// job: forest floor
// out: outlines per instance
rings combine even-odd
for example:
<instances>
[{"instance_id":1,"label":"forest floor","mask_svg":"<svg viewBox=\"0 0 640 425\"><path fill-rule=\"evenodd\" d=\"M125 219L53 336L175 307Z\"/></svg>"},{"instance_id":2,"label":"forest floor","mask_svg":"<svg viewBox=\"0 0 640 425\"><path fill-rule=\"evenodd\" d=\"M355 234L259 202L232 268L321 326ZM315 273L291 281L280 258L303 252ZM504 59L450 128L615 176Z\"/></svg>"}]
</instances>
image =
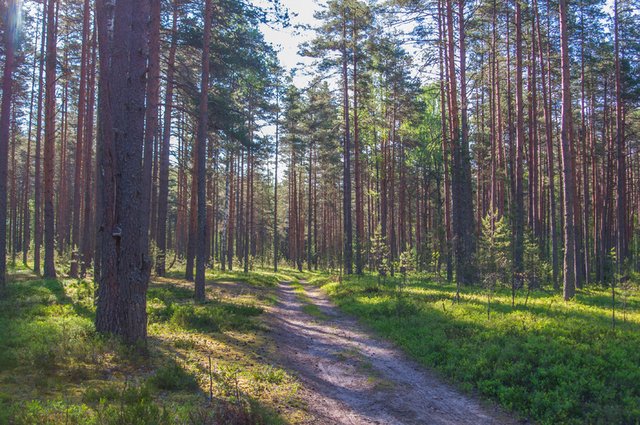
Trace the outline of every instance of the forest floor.
<instances>
[{"instance_id":1,"label":"forest floor","mask_svg":"<svg viewBox=\"0 0 640 425\"><path fill-rule=\"evenodd\" d=\"M274 363L275 346L265 323L265 311L276 302L276 282L292 278L285 274L216 273L207 275L207 302L193 302L193 283L182 279L183 273L175 272L164 278L153 278L148 291L148 339L145 347L129 348L113 338L106 338L94 332L94 287L91 281L66 278L43 280L22 266L10 271L10 283L0 302L0 424L133 425L303 424L308 416L299 381L291 374Z\"/></svg>"},{"instance_id":2,"label":"forest floor","mask_svg":"<svg viewBox=\"0 0 640 425\"><path fill-rule=\"evenodd\" d=\"M207 275L207 302L193 302L193 283L183 279L184 271L174 271L164 278L153 278L148 291L148 340L146 346L133 349L95 332L94 286L92 281L66 278L45 281L20 265L10 270L10 283L0 299L0 425L44 424L91 425L322 424L517 423L519 417L539 424L638 423L640 416L640 295L635 284L619 288L616 300L616 325L612 327L611 290L596 285L579 291L574 301L564 303L560 294L548 289L520 290L513 301L509 288L463 287L461 301L455 299L456 286L429 275L412 275L407 279L348 276L342 278L329 272L299 272L285 269L277 273L262 268L251 273L210 271Z\"/></svg>"},{"instance_id":3,"label":"forest floor","mask_svg":"<svg viewBox=\"0 0 640 425\"><path fill-rule=\"evenodd\" d=\"M497 409L459 392L422 367L407 358L389 343L374 337L354 320L341 313L317 287L301 283L281 282L278 288L278 303L270 308L268 323L273 330L270 334L275 341L280 365L298 377L304 388L303 394L311 416L310 423L325 424L500 424L518 423Z\"/></svg>"},{"instance_id":4,"label":"forest floor","mask_svg":"<svg viewBox=\"0 0 640 425\"><path fill-rule=\"evenodd\" d=\"M499 285L488 288L476 285L461 287L460 300L456 300L456 286L433 275L411 274L407 277L347 276L342 278L319 276L308 278L345 313L355 318L378 336L392 342L411 358L466 394L476 394L483 399L492 400L513 414L539 424L638 424L640 419L640 278L636 275L616 288L615 305L610 287L594 285L577 290L575 298L567 302L563 301L562 294L549 286L517 290L513 299L510 287Z\"/></svg>"}]
</instances>

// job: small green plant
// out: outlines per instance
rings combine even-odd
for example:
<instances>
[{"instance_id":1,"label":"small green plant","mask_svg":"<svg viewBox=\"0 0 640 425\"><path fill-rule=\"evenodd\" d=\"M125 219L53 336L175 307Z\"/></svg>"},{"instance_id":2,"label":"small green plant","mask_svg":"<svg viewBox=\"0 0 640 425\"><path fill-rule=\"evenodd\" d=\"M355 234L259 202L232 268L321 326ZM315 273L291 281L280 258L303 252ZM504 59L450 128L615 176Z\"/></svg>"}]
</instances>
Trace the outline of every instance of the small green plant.
<instances>
[{"instance_id":1,"label":"small green plant","mask_svg":"<svg viewBox=\"0 0 640 425\"><path fill-rule=\"evenodd\" d=\"M416 258L417 257L415 249L411 249L403 252L400 255L398 265L398 269L402 277L403 284L406 285L407 281L407 277L409 273L415 270L417 261Z\"/></svg>"},{"instance_id":2,"label":"small green plant","mask_svg":"<svg viewBox=\"0 0 640 425\"><path fill-rule=\"evenodd\" d=\"M242 395L240 388L240 374L241 370L236 364L228 364L224 365L220 365L213 373L222 390L224 396L230 397L236 401L240 400Z\"/></svg>"},{"instance_id":3,"label":"small green plant","mask_svg":"<svg viewBox=\"0 0 640 425\"><path fill-rule=\"evenodd\" d=\"M253 371L253 377L256 381L261 382L265 382L273 384L279 384L283 382L287 377L286 372L282 369L275 367L271 365L267 365L259 368Z\"/></svg>"},{"instance_id":4,"label":"small green plant","mask_svg":"<svg viewBox=\"0 0 640 425\"><path fill-rule=\"evenodd\" d=\"M188 372L175 360L171 360L156 370L156 372L148 380L149 384L160 390L175 391L195 390L198 386L196 378L192 374Z\"/></svg>"},{"instance_id":5,"label":"small green plant","mask_svg":"<svg viewBox=\"0 0 640 425\"><path fill-rule=\"evenodd\" d=\"M389 256L390 254L388 245L386 243L385 237L381 233L381 227L378 225L371 240L370 254L371 260L373 263L374 267L378 274L378 285L380 282L381 278L385 278L389 272Z\"/></svg>"},{"instance_id":6,"label":"small green plant","mask_svg":"<svg viewBox=\"0 0 640 425\"><path fill-rule=\"evenodd\" d=\"M225 320L222 313L224 313L218 309L206 308L189 304L185 305L177 305L174 309L170 320L172 324L180 327L184 329L191 329L204 330L212 332L219 331L221 327L221 325Z\"/></svg>"},{"instance_id":7,"label":"small green plant","mask_svg":"<svg viewBox=\"0 0 640 425\"><path fill-rule=\"evenodd\" d=\"M479 269L483 285L486 290L487 298L487 318L490 319L491 307L491 299L496 286L500 284L506 284L511 277L512 262L511 257L511 249L510 232L504 216L498 218L498 213L495 211L488 213L482 221L482 233L478 245L478 252L477 257Z\"/></svg>"},{"instance_id":8,"label":"small green plant","mask_svg":"<svg viewBox=\"0 0 640 425\"><path fill-rule=\"evenodd\" d=\"M84 393L82 398L83 402L90 404L93 403L98 403L102 401L114 401L119 399L122 393L120 386L114 383L105 383L107 384L93 385L86 389Z\"/></svg>"},{"instance_id":9,"label":"small green plant","mask_svg":"<svg viewBox=\"0 0 640 425\"><path fill-rule=\"evenodd\" d=\"M114 403L108 403L103 399L96 409L95 420L95 424L114 425L123 425L127 424L146 425L168 425L172 424L171 417L167 409L156 404L153 399L150 391L147 386L131 386L125 385L119 399Z\"/></svg>"}]
</instances>

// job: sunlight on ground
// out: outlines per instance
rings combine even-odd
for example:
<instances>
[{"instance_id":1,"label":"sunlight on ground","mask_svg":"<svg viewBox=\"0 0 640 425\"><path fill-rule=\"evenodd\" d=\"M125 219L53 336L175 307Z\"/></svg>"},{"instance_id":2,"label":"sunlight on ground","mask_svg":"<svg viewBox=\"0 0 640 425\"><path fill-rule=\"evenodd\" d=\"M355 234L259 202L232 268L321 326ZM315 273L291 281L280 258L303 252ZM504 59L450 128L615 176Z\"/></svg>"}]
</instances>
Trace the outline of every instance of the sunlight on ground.
<instances>
[{"instance_id":1,"label":"sunlight on ground","mask_svg":"<svg viewBox=\"0 0 640 425\"><path fill-rule=\"evenodd\" d=\"M383 336L392 340L422 363L439 371L444 377L464 390L477 391L484 396L496 400L503 406L539 423L634 423L640 419L640 296L631 288L617 293L615 330L612 326L611 289L595 287L579 291L575 300L565 303L559 294L539 290L519 290L512 307L511 291L505 288L492 292L475 287L462 289L461 300L455 303L455 285L435 283L429 276L413 276L402 287L399 279L388 278L379 284L375 276L353 277L327 284L322 287L343 310L356 316Z\"/></svg>"},{"instance_id":2,"label":"sunlight on ground","mask_svg":"<svg viewBox=\"0 0 640 425\"><path fill-rule=\"evenodd\" d=\"M117 341L96 335L93 324L93 285L86 281L71 279L39 280L26 270L15 270L11 276L7 299L0 304L0 423L46 424L129 423L126 418L134 418L141 423L179 423L190 424L213 423L214 418L249 423L300 423L306 416L305 407L299 394L300 387L293 376L273 364L273 345L264 332L266 328L261 318L264 309L276 302L272 286L287 275L269 273L240 276L236 273L208 275L207 304L193 303L193 284L180 279L177 273L168 278L157 278L150 286L148 296L149 329L148 356L144 356L123 346Z\"/></svg>"}]
</instances>

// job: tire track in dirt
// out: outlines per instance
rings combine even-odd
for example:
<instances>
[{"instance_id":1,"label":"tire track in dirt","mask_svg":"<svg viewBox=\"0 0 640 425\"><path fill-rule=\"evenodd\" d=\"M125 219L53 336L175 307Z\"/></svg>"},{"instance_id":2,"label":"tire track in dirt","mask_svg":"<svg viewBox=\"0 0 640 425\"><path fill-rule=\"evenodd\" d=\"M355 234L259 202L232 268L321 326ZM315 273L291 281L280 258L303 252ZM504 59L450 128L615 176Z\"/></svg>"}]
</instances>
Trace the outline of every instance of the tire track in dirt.
<instances>
[{"instance_id":1,"label":"tire track in dirt","mask_svg":"<svg viewBox=\"0 0 640 425\"><path fill-rule=\"evenodd\" d=\"M354 320L341 313L318 288L305 284L307 298L323 312L323 318L314 318L303 311L304 304L289 282L281 282L277 290L279 302L268 312L268 320L277 349L277 357L282 366L295 374L304 386L302 394L313 417L309 422L315 424L470 424L521 424L495 407L481 402L461 393L444 383L431 372L411 361L390 344L374 337Z\"/></svg>"}]
</instances>

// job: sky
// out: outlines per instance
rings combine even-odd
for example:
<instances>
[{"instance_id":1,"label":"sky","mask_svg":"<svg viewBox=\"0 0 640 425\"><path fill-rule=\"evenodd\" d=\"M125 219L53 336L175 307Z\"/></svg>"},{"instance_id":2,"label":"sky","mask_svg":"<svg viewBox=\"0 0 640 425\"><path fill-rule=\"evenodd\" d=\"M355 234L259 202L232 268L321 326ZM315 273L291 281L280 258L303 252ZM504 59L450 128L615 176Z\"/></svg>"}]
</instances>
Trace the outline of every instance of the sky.
<instances>
[{"instance_id":1,"label":"sky","mask_svg":"<svg viewBox=\"0 0 640 425\"><path fill-rule=\"evenodd\" d=\"M302 87L309 83L310 77L304 73L304 67L310 65L312 61L310 59L301 57L297 54L299 44L312 39L314 34L312 30L298 28L301 25L309 25L313 27L318 22L314 17L314 13L320 9L322 0L280 0L282 6L289 10L291 24L288 28L275 27L264 24L261 25L261 29L267 42L271 43L277 49L280 62L285 69L289 71L297 68L294 78L295 86ZM254 0L254 3L260 5L264 4L264 0Z\"/></svg>"}]
</instances>

